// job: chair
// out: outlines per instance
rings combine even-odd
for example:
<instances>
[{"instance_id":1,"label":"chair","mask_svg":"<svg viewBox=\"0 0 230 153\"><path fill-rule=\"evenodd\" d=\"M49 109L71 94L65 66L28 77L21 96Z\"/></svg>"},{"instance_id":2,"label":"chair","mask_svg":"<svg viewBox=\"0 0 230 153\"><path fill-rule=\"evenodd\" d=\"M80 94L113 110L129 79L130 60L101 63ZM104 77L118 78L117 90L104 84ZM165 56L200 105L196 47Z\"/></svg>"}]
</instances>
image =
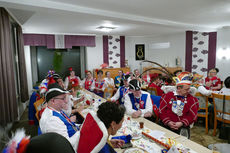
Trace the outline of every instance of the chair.
<instances>
[{"instance_id":1,"label":"chair","mask_svg":"<svg viewBox=\"0 0 230 153\"><path fill-rule=\"evenodd\" d=\"M114 88L108 87L104 89L104 98L107 99L112 97L113 95L113 89Z\"/></svg>"},{"instance_id":2,"label":"chair","mask_svg":"<svg viewBox=\"0 0 230 153\"><path fill-rule=\"evenodd\" d=\"M158 110L160 106L160 102L161 96L159 96L151 95L151 97L150 95L153 107L153 111L155 115L156 119L156 121L154 122L158 123L159 115L159 110Z\"/></svg>"},{"instance_id":3,"label":"chair","mask_svg":"<svg viewBox=\"0 0 230 153\"><path fill-rule=\"evenodd\" d=\"M228 123L229 125L230 121L230 96L216 94L214 93L211 95L213 96L214 112L215 117L214 118L214 128L213 133L214 137L216 135L217 121L223 122L224 123ZM224 101L225 98L225 103Z\"/></svg>"},{"instance_id":4,"label":"chair","mask_svg":"<svg viewBox=\"0 0 230 153\"><path fill-rule=\"evenodd\" d=\"M153 87L147 87L147 92L151 93L149 94L152 95L158 96L157 89Z\"/></svg>"},{"instance_id":5,"label":"chair","mask_svg":"<svg viewBox=\"0 0 230 153\"><path fill-rule=\"evenodd\" d=\"M202 93L197 92L195 95L195 96L198 100L199 104L199 108L198 115L196 116L201 117L205 118L205 122L206 132L207 135L208 131L208 97L204 95L200 94Z\"/></svg>"},{"instance_id":6,"label":"chair","mask_svg":"<svg viewBox=\"0 0 230 153\"><path fill-rule=\"evenodd\" d=\"M97 117L96 113L91 111L91 112L88 113L84 122L82 126L80 131L80 135L77 146L77 153L97 153L103 148L107 141L108 137L108 133L106 128L103 122Z\"/></svg>"},{"instance_id":7,"label":"chair","mask_svg":"<svg viewBox=\"0 0 230 153\"><path fill-rule=\"evenodd\" d=\"M38 100L33 104L34 106L36 111L35 115L38 121L40 120L39 113L39 112L42 108L42 105L45 100L46 99L42 98Z\"/></svg>"}]
</instances>

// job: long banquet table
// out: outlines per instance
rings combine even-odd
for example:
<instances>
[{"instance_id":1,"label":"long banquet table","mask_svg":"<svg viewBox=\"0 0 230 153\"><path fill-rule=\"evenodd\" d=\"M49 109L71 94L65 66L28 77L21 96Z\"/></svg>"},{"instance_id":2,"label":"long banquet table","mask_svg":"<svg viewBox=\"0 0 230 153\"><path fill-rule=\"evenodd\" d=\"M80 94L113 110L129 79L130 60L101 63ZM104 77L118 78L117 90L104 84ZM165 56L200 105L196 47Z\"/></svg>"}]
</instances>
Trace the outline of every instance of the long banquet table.
<instances>
[{"instance_id":1,"label":"long banquet table","mask_svg":"<svg viewBox=\"0 0 230 153\"><path fill-rule=\"evenodd\" d=\"M168 138L172 138L179 143L186 147L191 149L192 151L190 152L205 153L212 153L212 150L210 150L207 148L188 139L173 132L150 121L144 118L136 118L138 119L131 118L132 121L137 122L144 122L144 129L149 129L155 131L155 130L165 132L164 137ZM97 106L106 101L105 99L98 96L84 89L83 90L84 94L86 97L86 99L92 99L92 98L96 101L94 102L99 104L95 105L94 105L89 109L87 109L83 110L82 115L85 117L87 115L88 111L92 110L96 111L97 109L98 108L93 108L94 106L98 107ZM116 149L117 152L120 153L124 152L125 149ZM127 119L128 116L126 114L125 118ZM161 148L165 148L163 147L161 146ZM157 145L160 146L158 143ZM146 137L145 139L147 139ZM156 145L156 143L154 144Z\"/></svg>"}]
</instances>

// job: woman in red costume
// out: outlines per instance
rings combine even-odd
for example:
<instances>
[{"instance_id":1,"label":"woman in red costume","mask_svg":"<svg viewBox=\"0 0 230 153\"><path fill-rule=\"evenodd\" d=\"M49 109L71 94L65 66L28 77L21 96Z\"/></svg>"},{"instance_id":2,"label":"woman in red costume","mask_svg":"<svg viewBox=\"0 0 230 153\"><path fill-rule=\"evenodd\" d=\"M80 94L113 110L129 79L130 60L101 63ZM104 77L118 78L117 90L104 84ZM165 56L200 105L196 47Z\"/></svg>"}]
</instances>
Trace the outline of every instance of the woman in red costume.
<instances>
[{"instance_id":1,"label":"woman in red costume","mask_svg":"<svg viewBox=\"0 0 230 153\"><path fill-rule=\"evenodd\" d=\"M90 91L93 91L93 86L92 86L94 82L94 80L92 76L92 72L90 71L86 71L86 77L83 81L83 85L82 86L86 89Z\"/></svg>"}]
</instances>

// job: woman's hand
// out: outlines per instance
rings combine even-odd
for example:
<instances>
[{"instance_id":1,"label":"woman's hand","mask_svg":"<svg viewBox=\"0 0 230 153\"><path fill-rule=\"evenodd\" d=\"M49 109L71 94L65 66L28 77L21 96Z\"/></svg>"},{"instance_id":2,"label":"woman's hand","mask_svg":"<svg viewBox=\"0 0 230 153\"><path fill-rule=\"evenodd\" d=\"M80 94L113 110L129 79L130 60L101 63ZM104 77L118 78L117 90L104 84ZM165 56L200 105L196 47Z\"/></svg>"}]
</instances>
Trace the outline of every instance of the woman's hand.
<instances>
[{"instance_id":1,"label":"woman's hand","mask_svg":"<svg viewBox=\"0 0 230 153\"><path fill-rule=\"evenodd\" d=\"M116 139L111 139L110 141L114 148L118 148L122 147L125 143L124 140Z\"/></svg>"}]
</instances>

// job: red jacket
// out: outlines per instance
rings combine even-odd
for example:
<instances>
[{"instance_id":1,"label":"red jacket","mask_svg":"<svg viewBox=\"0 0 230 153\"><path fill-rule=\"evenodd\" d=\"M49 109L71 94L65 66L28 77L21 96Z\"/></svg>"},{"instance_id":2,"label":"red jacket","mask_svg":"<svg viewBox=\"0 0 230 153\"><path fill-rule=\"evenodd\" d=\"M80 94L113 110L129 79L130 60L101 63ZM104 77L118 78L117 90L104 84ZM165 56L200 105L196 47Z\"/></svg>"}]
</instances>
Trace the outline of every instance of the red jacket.
<instances>
[{"instance_id":1,"label":"red jacket","mask_svg":"<svg viewBox=\"0 0 230 153\"><path fill-rule=\"evenodd\" d=\"M156 88L157 92L157 96L162 96L164 93L162 89L161 91L161 88L154 83L149 84L149 87Z\"/></svg>"},{"instance_id":2,"label":"red jacket","mask_svg":"<svg viewBox=\"0 0 230 153\"><path fill-rule=\"evenodd\" d=\"M186 100L187 98L187 103L185 103L183 111L182 110L183 115L181 116L179 116L173 112L172 111L172 101L176 101L176 97L173 92L166 93L168 94L163 95L160 101L159 115L162 122L166 125L171 121L176 122L182 121L181 122L185 125L183 126L188 126L194 122L197 118L197 112L199 108L199 104L197 98L193 97L192 95L188 94ZM177 99L182 101L183 103L184 99L178 97Z\"/></svg>"},{"instance_id":3,"label":"red jacket","mask_svg":"<svg viewBox=\"0 0 230 153\"><path fill-rule=\"evenodd\" d=\"M213 78L206 77L205 79L205 83L211 81L212 81L212 83L211 87L217 87L219 83L220 85L221 83L221 82L220 78L216 77L211 77ZM210 87L206 87L206 89L210 90Z\"/></svg>"}]
</instances>

